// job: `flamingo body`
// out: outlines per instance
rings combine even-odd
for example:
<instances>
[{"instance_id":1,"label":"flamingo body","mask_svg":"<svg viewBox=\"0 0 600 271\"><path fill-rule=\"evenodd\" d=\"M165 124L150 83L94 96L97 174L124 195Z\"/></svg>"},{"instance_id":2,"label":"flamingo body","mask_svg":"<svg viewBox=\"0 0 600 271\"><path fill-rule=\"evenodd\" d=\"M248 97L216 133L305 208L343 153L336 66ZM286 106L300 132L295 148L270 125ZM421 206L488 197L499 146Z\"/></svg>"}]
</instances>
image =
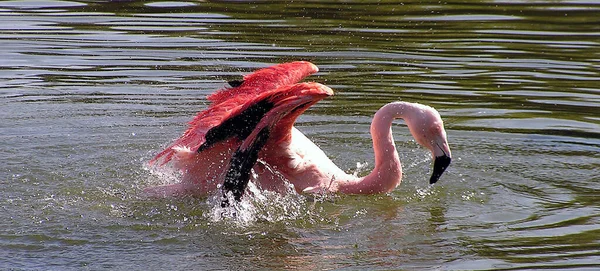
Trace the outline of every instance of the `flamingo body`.
<instances>
[{"instance_id":1,"label":"flamingo body","mask_svg":"<svg viewBox=\"0 0 600 271\"><path fill-rule=\"evenodd\" d=\"M160 197L188 195L205 195L215 190L222 184L224 193L232 192L236 200L241 199L250 177L250 172L254 170L258 182L264 189L281 190L287 180L300 193L315 193L324 192L358 194L386 193L396 188L402 180L402 168L392 135L391 126L394 119L403 118L416 142L431 150L434 161L434 169L429 183L435 183L450 163L451 156L442 119L437 111L431 107L415 103L397 102L386 104L375 114L371 127L375 157L375 169L369 174L361 178L348 174L335 165L320 148L293 126L298 116L318 101L333 94L332 89L317 83L296 83L319 69L310 62L290 62L262 69L244 77L243 81L230 82L232 88L220 90L207 98L213 102L208 109L200 112L192 122L186 132L169 147L157 155L150 163L162 160L162 164L173 161L174 167L182 171L181 183L145 189L145 193L150 196ZM225 196L222 205L228 206Z\"/></svg>"},{"instance_id":2,"label":"flamingo body","mask_svg":"<svg viewBox=\"0 0 600 271\"><path fill-rule=\"evenodd\" d=\"M204 195L214 190L231 174L238 174L243 171L247 182L250 170L256 162L262 146L256 147L257 142L264 138L264 142L258 145L276 145L289 141L289 133L297 117L313 104L322 99L333 94L332 90L326 86L316 83L300 83L291 85L286 85L274 90L265 91L244 104L240 104L228 111L223 111L216 107L210 107L199 116L210 116L212 110L225 113L215 117L203 118L213 122L200 129L189 128L183 136L177 140L173 145L157 155L150 163L163 159L173 162L173 166L182 172L182 179L181 183L158 187L146 188L145 193L150 196L159 197L190 195ZM260 180L265 180L262 184L266 187L280 187L273 183L275 173L260 169ZM239 167L249 167L244 170L240 169L231 170L232 163L248 156L255 156L245 164L235 165ZM234 176L234 182L240 176Z\"/></svg>"}]
</instances>

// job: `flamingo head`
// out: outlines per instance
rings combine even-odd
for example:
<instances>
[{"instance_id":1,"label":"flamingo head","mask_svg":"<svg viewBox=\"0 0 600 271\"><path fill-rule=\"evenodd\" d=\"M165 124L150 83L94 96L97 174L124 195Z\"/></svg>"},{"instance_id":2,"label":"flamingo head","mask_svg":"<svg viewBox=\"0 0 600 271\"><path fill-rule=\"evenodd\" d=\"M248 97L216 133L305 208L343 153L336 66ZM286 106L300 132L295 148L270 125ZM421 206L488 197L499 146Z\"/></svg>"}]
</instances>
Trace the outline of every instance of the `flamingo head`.
<instances>
[{"instance_id":1,"label":"flamingo head","mask_svg":"<svg viewBox=\"0 0 600 271\"><path fill-rule=\"evenodd\" d=\"M419 104L412 104L415 110L410 111L411 116L406 121L412 135L419 144L429 149L432 153L434 163L433 164L433 172L430 179L430 184L436 183L447 168L451 162L451 152L448 144L446 132L444 128L443 122L438 112L434 108Z\"/></svg>"}]
</instances>

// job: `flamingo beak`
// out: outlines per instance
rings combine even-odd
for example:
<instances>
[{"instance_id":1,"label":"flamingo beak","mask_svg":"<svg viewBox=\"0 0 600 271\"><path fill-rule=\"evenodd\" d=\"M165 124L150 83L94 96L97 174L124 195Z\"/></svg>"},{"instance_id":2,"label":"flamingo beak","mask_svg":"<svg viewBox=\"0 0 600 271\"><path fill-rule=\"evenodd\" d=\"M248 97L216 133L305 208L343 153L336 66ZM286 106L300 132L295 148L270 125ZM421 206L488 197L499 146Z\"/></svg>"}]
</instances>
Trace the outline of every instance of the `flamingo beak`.
<instances>
[{"instance_id":1,"label":"flamingo beak","mask_svg":"<svg viewBox=\"0 0 600 271\"><path fill-rule=\"evenodd\" d=\"M451 157L448 156L444 154L444 155L436 157L435 156L433 171L432 175L430 179L430 184L433 184L437 182L443 173L451 163Z\"/></svg>"}]
</instances>

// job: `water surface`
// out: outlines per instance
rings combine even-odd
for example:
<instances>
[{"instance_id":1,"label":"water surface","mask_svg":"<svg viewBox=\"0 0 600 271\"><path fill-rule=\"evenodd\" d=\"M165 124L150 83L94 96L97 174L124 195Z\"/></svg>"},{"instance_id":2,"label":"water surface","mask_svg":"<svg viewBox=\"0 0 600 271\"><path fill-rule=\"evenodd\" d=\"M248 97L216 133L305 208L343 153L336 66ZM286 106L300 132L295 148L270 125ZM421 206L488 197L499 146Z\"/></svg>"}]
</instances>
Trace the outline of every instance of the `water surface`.
<instances>
[{"instance_id":1,"label":"water surface","mask_svg":"<svg viewBox=\"0 0 600 271\"><path fill-rule=\"evenodd\" d=\"M79 270L236 269L297 270L535 270L595 270L600 268L600 200L600 5L595 1L416 1L367 3L362 1L289 3L280 2L210 1L167 2L97 1L0 1L0 159L0 269ZM265 192L245 203L246 212L242 219L222 219L215 215L217 203L212 199L147 200L139 195L144 187L176 181L176 175L148 170L146 162L186 129L186 123L198 111L207 107L205 96L229 81L263 66L294 60L310 60L322 70L310 79L334 88L336 95L317 104L300 119L297 126L314 141L343 169L365 175L374 166L369 130L371 115L385 103L400 100L423 103L436 107L443 116L453 154L453 164L436 185L428 187L431 156L414 142L401 120L393 126L394 134L405 173L403 184L390 194L367 196L282 196Z\"/></svg>"}]
</instances>

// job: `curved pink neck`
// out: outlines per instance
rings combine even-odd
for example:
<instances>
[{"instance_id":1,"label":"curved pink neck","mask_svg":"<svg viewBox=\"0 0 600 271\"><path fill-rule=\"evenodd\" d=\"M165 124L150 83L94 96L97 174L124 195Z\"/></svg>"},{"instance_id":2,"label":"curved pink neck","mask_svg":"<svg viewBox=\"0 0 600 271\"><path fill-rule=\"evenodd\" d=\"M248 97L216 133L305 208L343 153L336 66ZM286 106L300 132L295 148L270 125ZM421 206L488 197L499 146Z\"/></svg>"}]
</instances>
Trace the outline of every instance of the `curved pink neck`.
<instances>
[{"instance_id":1,"label":"curved pink neck","mask_svg":"<svg viewBox=\"0 0 600 271\"><path fill-rule=\"evenodd\" d=\"M391 131L391 126L394 119L406 117L405 112L408 108L406 103L391 103L382 107L375 115L372 122L370 131L372 136L375 158L375 167L373 171L365 177L341 183L338 189L341 193L358 194L364 194L383 193L391 191L400 184L402 176L402 170L400 161Z\"/></svg>"}]
</instances>

